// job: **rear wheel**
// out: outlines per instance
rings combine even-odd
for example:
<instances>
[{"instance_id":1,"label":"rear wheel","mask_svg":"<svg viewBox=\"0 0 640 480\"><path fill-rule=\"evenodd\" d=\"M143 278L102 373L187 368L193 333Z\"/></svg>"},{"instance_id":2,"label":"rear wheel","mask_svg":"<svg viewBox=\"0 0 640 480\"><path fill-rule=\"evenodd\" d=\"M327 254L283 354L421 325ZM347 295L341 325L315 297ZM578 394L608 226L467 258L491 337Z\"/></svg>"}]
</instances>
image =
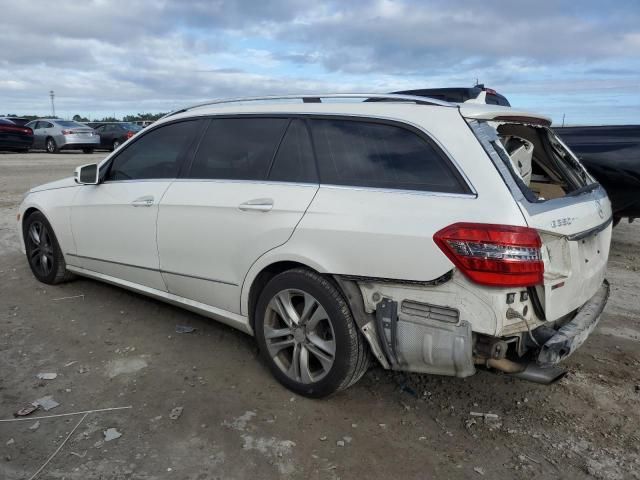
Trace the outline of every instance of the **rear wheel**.
<instances>
[{"instance_id":1,"label":"rear wheel","mask_svg":"<svg viewBox=\"0 0 640 480\"><path fill-rule=\"evenodd\" d=\"M114 150L114 151L119 148L122 142L118 139L116 139L115 141L114 139L112 146L112 150Z\"/></svg>"},{"instance_id":2,"label":"rear wheel","mask_svg":"<svg viewBox=\"0 0 640 480\"><path fill-rule=\"evenodd\" d=\"M28 263L34 275L39 281L49 284L59 284L72 278L72 274L66 270L66 265L56 237L51 226L43 214L39 212L35 212L27 218L24 227L24 233L26 252Z\"/></svg>"},{"instance_id":3,"label":"rear wheel","mask_svg":"<svg viewBox=\"0 0 640 480\"><path fill-rule=\"evenodd\" d=\"M48 137L46 141L46 148L47 152L52 154L55 153L59 152L59 147L58 147L56 142L55 141L52 137Z\"/></svg>"},{"instance_id":4,"label":"rear wheel","mask_svg":"<svg viewBox=\"0 0 640 480\"><path fill-rule=\"evenodd\" d=\"M263 358L278 381L291 390L299 394L311 397L323 397L348 387L361 378L369 364L368 349L354 322L348 304L334 285L321 275L306 269L296 269L279 274L268 283L260 295L255 312L255 334Z\"/></svg>"}]
</instances>

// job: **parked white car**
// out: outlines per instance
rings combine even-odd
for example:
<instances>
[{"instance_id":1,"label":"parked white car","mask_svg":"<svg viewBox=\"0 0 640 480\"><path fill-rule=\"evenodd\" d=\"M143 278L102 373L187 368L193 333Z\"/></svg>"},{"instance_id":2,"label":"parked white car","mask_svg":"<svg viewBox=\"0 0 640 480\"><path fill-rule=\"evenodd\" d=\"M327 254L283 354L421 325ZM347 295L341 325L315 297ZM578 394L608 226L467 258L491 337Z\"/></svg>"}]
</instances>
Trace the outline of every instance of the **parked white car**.
<instances>
[{"instance_id":1,"label":"parked white car","mask_svg":"<svg viewBox=\"0 0 640 480\"><path fill-rule=\"evenodd\" d=\"M611 207L605 192L549 128L550 121L542 116L501 106L451 103L421 97L359 94L228 100L191 107L166 116L131 139L100 163L77 168L76 176L31 189L18 211L18 228L31 270L40 281L54 285L76 274L115 284L209 316L255 336L265 361L279 382L299 394L318 397L346 388L360 379L373 356L384 368L465 377L484 367L547 383L563 373L555 366L583 343L597 323L610 291L605 276L611 233ZM388 101L367 102L370 97Z\"/></svg>"}]
</instances>

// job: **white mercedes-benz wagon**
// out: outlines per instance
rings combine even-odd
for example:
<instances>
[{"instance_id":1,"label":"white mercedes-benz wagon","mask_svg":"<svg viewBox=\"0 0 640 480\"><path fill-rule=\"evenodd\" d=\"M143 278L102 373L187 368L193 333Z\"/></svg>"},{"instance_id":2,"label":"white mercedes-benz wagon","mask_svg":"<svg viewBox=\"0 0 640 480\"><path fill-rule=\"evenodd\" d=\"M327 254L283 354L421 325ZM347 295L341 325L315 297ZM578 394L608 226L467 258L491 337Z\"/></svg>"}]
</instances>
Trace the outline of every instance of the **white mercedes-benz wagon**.
<instances>
[{"instance_id":1,"label":"white mercedes-benz wagon","mask_svg":"<svg viewBox=\"0 0 640 480\"><path fill-rule=\"evenodd\" d=\"M55 285L77 274L108 282L204 314L255 336L264 360L279 382L297 393L318 398L355 384L374 358L383 368L465 377L482 367L541 382L550 382L563 373L557 364L581 345L596 326L609 294L605 273L611 237L611 208L606 193L550 128L549 118L497 105L453 104L427 98L401 95L337 94L219 100L176 111L136 135L99 164L80 166L73 177L31 189L18 211L19 232L30 268L39 281Z\"/></svg>"}]
</instances>

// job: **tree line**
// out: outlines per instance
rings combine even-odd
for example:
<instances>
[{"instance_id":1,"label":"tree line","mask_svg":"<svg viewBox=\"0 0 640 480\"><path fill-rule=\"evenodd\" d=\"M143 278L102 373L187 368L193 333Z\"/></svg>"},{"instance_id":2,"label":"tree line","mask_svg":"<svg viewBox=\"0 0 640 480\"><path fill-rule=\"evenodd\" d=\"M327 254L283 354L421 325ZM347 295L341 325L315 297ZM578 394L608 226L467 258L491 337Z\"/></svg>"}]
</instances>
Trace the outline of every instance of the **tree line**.
<instances>
[{"instance_id":1,"label":"tree line","mask_svg":"<svg viewBox=\"0 0 640 480\"><path fill-rule=\"evenodd\" d=\"M164 116L166 112L161 113L142 113L126 115L121 119L111 116L100 118L95 118L92 120L86 117L76 114L71 119L77 122L84 123L91 121L96 122L117 122L121 121L125 122L142 121L146 120L155 121ZM7 114L6 117L18 117L33 120L41 118L51 118L47 116L35 115L25 115Z\"/></svg>"}]
</instances>

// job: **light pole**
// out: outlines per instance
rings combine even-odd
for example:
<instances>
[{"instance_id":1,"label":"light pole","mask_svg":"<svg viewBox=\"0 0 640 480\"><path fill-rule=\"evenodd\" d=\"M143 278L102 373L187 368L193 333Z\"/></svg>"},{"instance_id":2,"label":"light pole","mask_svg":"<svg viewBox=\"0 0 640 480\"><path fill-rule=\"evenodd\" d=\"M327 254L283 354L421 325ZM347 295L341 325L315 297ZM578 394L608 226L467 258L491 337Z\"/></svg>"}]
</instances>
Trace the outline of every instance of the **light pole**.
<instances>
[{"instance_id":1,"label":"light pole","mask_svg":"<svg viewBox=\"0 0 640 480\"><path fill-rule=\"evenodd\" d=\"M49 94L50 96L51 101L52 117L54 118L56 117L55 110L54 100L55 94L53 90L50 90Z\"/></svg>"}]
</instances>

